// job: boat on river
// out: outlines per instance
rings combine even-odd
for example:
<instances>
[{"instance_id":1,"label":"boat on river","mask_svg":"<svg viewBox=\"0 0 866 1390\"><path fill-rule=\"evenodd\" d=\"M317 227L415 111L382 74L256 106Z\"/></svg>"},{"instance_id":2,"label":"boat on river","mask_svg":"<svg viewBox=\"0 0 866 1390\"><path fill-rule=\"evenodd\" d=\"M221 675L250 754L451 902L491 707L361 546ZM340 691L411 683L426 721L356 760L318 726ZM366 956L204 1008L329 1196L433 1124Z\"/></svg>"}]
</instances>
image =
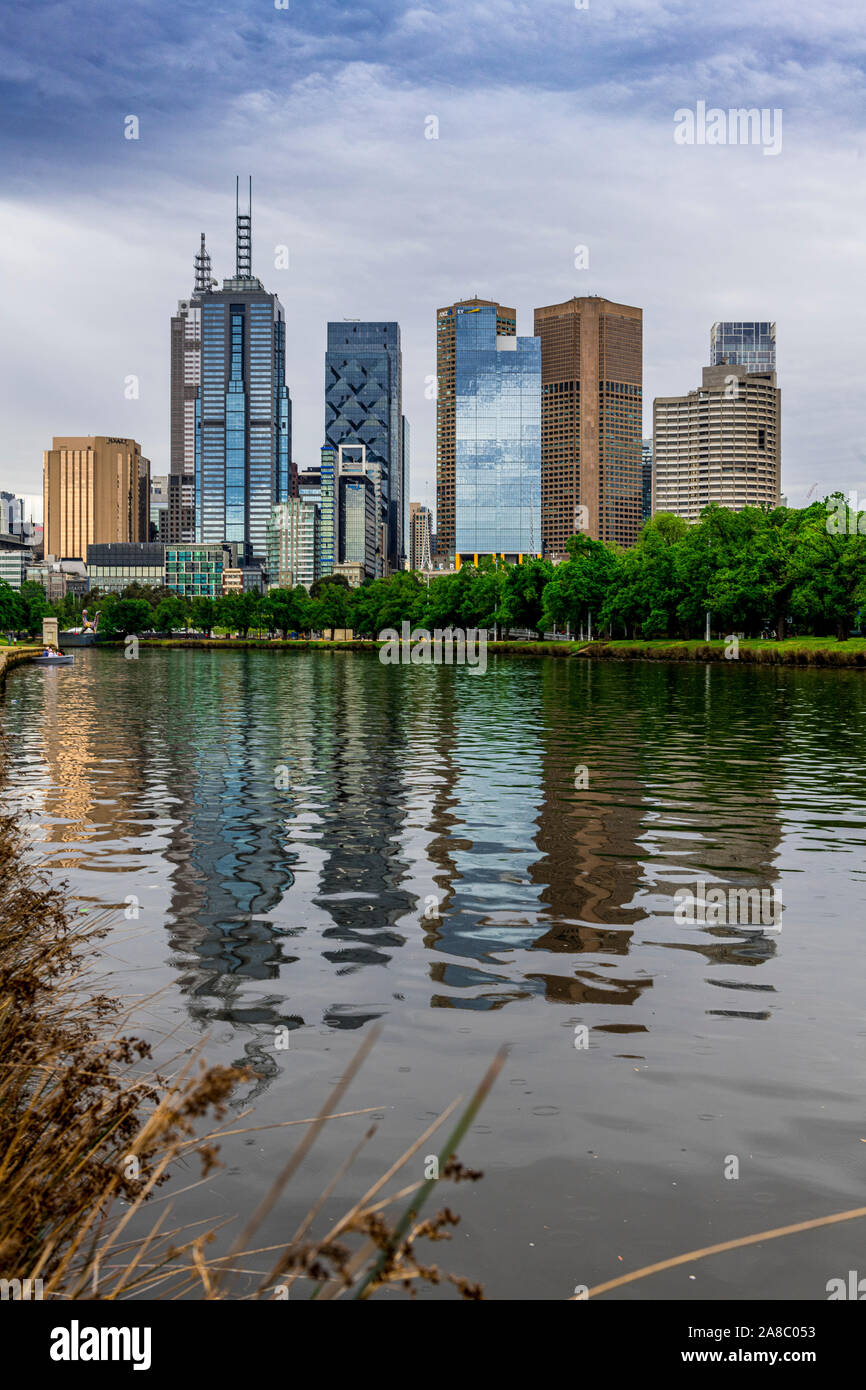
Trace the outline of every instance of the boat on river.
<instances>
[{"instance_id":1,"label":"boat on river","mask_svg":"<svg viewBox=\"0 0 866 1390\"><path fill-rule=\"evenodd\" d=\"M74 663L74 656L70 654L65 654L58 652L53 652L49 653L41 653L33 658L34 664L41 666L51 666L70 665Z\"/></svg>"}]
</instances>

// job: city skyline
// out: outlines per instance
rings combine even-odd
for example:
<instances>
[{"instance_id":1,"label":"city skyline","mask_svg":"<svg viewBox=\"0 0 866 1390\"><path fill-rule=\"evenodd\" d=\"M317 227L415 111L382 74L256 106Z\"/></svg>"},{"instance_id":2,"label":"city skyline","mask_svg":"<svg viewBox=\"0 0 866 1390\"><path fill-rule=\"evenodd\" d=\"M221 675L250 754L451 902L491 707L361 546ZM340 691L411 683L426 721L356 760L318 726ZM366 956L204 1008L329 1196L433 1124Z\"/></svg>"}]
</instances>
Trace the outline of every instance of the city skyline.
<instances>
[{"instance_id":1,"label":"city skyline","mask_svg":"<svg viewBox=\"0 0 866 1390\"><path fill-rule=\"evenodd\" d=\"M695 4L576 9L514 0L506 16L480 4L470 25L455 3L427 9L383 2L345 27L330 6L269 12L242 3L231 17L194 2L177 12L154 1L107 17L86 4L44 26L38 12L20 11L11 21L16 58L3 77L21 124L5 141L3 158L8 337L0 390L9 426L0 467L4 487L35 492L47 432L106 432L140 439L158 474L169 470L165 319L189 283L189 264L204 227L215 266L231 265L233 252L226 202L236 172L253 172L257 271L287 309L287 375L295 405L295 460L310 468L321 444L320 367L327 321L347 316L401 322L404 358L404 410L414 429L413 499L434 504L435 404L425 393L435 367L434 308L476 294L515 306L522 323L535 307L593 293L644 308L644 435L651 432L651 399L688 390L706 361L710 325L732 319L777 321L785 398L784 489L794 505L817 483L866 492L864 406L854 378L863 329L837 334L862 268L863 187L855 8L846 3L821 16L805 3L731 12L725 25ZM688 148L674 143L674 112L703 100L721 106L782 109L784 145L775 159L752 147ZM97 24L115 58L108 66L89 55L89 35ZM747 14L751 47L732 54L730 29ZM58 123L45 93L62 96L65 119ZM139 120L138 140L124 138L129 115ZM138 398L123 395L126 377L138 377ZM278 246L288 248L288 266L273 268ZM51 305L51 331L35 307Z\"/></svg>"}]
</instances>

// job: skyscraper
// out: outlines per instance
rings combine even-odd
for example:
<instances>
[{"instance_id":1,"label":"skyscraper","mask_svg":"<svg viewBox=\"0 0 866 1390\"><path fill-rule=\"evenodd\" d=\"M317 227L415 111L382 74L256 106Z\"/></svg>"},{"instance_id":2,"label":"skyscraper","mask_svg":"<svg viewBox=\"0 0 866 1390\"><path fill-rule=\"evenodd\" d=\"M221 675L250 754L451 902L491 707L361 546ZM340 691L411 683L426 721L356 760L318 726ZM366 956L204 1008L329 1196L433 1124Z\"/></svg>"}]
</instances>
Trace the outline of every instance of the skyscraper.
<instances>
[{"instance_id":1,"label":"skyscraper","mask_svg":"<svg viewBox=\"0 0 866 1390\"><path fill-rule=\"evenodd\" d=\"M542 538L550 555L564 555L568 538L581 529L592 538L633 545L641 525L642 503L641 450L642 416L642 309L591 296L535 309L535 332L541 338L542 385Z\"/></svg>"},{"instance_id":2,"label":"skyscraper","mask_svg":"<svg viewBox=\"0 0 866 1390\"><path fill-rule=\"evenodd\" d=\"M347 320L328 323L325 374L325 442L337 451L343 445L363 446L374 484L377 522L377 576L402 568L405 557L404 516L408 486L404 464L404 438L408 443L408 431L402 412L402 358L399 325L395 322L367 322Z\"/></svg>"},{"instance_id":3,"label":"skyscraper","mask_svg":"<svg viewBox=\"0 0 866 1390\"><path fill-rule=\"evenodd\" d=\"M236 276L224 280L222 290L216 289L204 240L195 262L195 287L189 301L182 301L172 324L172 475L181 477L181 533L194 530L194 540L208 545L226 541L236 544L243 556L266 560L268 526L273 506L291 496L291 402L285 380L285 315L279 300L252 274L251 211L236 211ZM169 502L169 527L174 512Z\"/></svg>"},{"instance_id":4,"label":"skyscraper","mask_svg":"<svg viewBox=\"0 0 866 1390\"><path fill-rule=\"evenodd\" d=\"M776 323L767 321L718 321L712 325L710 363L715 366L724 363L743 366L750 372L774 371L776 364Z\"/></svg>"},{"instance_id":5,"label":"skyscraper","mask_svg":"<svg viewBox=\"0 0 866 1390\"><path fill-rule=\"evenodd\" d=\"M653 515L653 468L654 458L652 437L642 439L642 522L646 522Z\"/></svg>"},{"instance_id":6,"label":"skyscraper","mask_svg":"<svg viewBox=\"0 0 866 1390\"><path fill-rule=\"evenodd\" d=\"M437 507L436 534L437 556L446 562L453 561L455 553L456 462L456 337L458 308L493 307L496 311L496 337L516 336L516 311L477 296L439 309L437 315L436 367L437 435L436 465L437 473Z\"/></svg>"},{"instance_id":7,"label":"skyscraper","mask_svg":"<svg viewBox=\"0 0 866 1390\"><path fill-rule=\"evenodd\" d=\"M738 511L747 506L778 506L781 492L781 396L774 371L750 373L745 367L728 363L704 368L701 387L681 397L657 398L654 402L654 507L657 512L671 512L695 523L705 507L712 503Z\"/></svg>"},{"instance_id":8,"label":"skyscraper","mask_svg":"<svg viewBox=\"0 0 866 1390\"><path fill-rule=\"evenodd\" d=\"M410 570L428 569L432 568L432 516L429 508L413 501L410 505L410 533L409 566Z\"/></svg>"},{"instance_id":9,"label":"skyscraper","mask_svg":"<svg viewBox=\"0 0 866 1390\"><path fill-rule=\"evenodd\" d=\"M512 561L541 553L541 348L538 338L499 333L500 308L494 305L456 305L454 315L454 553L456 566L483 554L501 556Z\"/></svg>"},{"instance_id":10,"label":"skyscraper","mask_svg":"<svg viewBox=\"0 0 866 1390\"><path fill-rule=\"evenodd\" d=\"M94 436L90 437L54 437L51 450L44 451L44 551L46 556L85 561L89 543L144 542L149 539L150 465L135 440L117 437Z\"/></svg>"}]
</instances>

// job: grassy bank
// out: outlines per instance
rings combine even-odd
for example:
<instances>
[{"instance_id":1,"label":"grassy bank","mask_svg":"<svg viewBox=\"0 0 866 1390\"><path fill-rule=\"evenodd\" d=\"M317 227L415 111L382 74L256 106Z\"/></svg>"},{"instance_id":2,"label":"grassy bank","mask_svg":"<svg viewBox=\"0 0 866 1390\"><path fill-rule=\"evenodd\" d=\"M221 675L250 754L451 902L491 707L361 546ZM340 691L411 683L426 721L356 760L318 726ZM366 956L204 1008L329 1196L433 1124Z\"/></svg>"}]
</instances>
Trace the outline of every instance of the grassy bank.
<instances>
[{"instance_id":1,"label":"grassy bank","mask_svg":"<svg viewBox=\"0 0 866 1390\"><path fill-rule=\"evenodd\" d=\"M827 637L800 637L782 641L747 639L739 640L737 660L745 663L779 665L803 665L833 667L866 667L866 638L851 638L843 642ZM587 656L599 659L719 662L734 659L726 657L730 644L719 639L711 642L660 639L651 641L623 640L594 642L586 649Z\"/></svg>"}]
</instances>

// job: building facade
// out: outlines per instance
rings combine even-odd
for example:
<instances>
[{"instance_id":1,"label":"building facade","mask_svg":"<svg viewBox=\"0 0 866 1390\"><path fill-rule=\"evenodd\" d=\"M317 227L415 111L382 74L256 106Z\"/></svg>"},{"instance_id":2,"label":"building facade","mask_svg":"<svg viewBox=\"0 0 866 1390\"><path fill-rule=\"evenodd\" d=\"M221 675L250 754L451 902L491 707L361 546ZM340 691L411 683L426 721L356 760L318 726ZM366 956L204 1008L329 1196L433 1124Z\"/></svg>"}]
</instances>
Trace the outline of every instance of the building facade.
<instances>
[{"instance_id":1,"label":"building facade","mask_svg":"<svg viewBox=\"0 0 866 1390\"><path fill-rule=\"evenodd\" d=\"M516 310L491 301L475 297L437 309L436 325L436 398L437 407L436 462L437 486L436 510L437 520L436 536L437 555L444 564L453 565L456 547L456 401L457 323L458 311L484 307L495 309L497 338L516 337Z\"/></svg>"},{"instance_id":2,"label":"building facade","mask_svg":"<svg viewBox=\"0 0 866 1390\"><path fill-rule=\"evenodd\" d=\"M742 366L750 372L774 372L776 365L776 323L767 321L718 321L712 325L710 363L715 366L725 363Z\"/></svg>"},{"instance_id":3,"label":"building facade","mask_svg":"<svg viewBox=\"0 0 866 1390\"><path fill-rule=\"evenodd\" d=\"M408 490L404 444L408 444L408 429L402 411L402 355L399 323L345 320L328 323L325 374L325 442L337 451L342 446L363 446L376 492L378 545L377 576L405 566L405 514Z\"/></svg>"},{"instance_id":4,"label":"building facade","mask_svg":"<svg viewBox=\"0 0 866 1390\"><path fill-rule=\"evenodd\" d=\"M273 507L268 536L267 568L269 587L290 588L300 584L309 589L319 576L320 538L320 509L316 502L299 496Z\"/></svg>"},{"instance_id":5,"label":"building facade","mask_svg":"<svg viewBox=\"0 0 866 1390\"><path fill-rule=\"evenodd\" d=\"M86 563L90 587L99 589L101 593L121 593L127 588L133 585L161 587L165 584L165 547L159 542L119 543L95 544L88 546Z\"/></svg>"},{"instance_id":6,"label":"building facade","mask_svg":"<svg viewBox=\"0 0 866 1390\"><path fill-rule=\"evenodd\" d=\"M641 440L642 430L642 309L590 296L535 309L535 331L541 341L542 377L542 536L546 550L554 559L566 553L566 541L580 529L590 537L627 546L634 544L642 522Z\"/></svg>"},{"instance_id":7,"label":"building facade","mask_svg":"<svg viewBox=\"0 0 866 1390\"><path fill-rule=\"evenodd\" d=\"M285 380L285 314L277 296L266 291L261 281L252 274L251 213L236 214L236 274L217 289L203 239L195 264L195 285L190 300L181 301L172 323L171 417L172 433L171 474L181 482L174 510L169 504L169 525L174 545L193 531L197 544L235 543L261 562L266 559L268 526L273 506L291 497L291 402Z\"/></svg>"},{"instance_id":8,"label":"building facade","mask_svg":"<svg viewBox=\"0 0 866 1390\"><path fill-rule=\"evenodd\" d=\"M431 570L433 563L432 539L433 540L431 510L422 504L412 502L410 506L410 530L409 569L414 570Z\"/></svg>"},{"instance_id":9,"label":"building facade","mask_svg":"<svg viewBox=\"0 0 866 1390\"><path fill-rule=\"evenodd\" d=\"M642 522L646 522L653 514L653 441L651 437L642 439Z\"/></svg>"},{"instance_id":10,"label":"building facade","mask_svg":"<svg viewBox=\"0 0 866 1390\"><path fill-rule=\"evenodd\" d=\"M165 585L179 596L219 598L223 592L223 570L238 568L238 547L229 543L194 543L177 547L168 545L165 549Z\"/></svg>"},{"instance_id":11,"label":"building facade","mask_svg":"<svg viewBox=\"0 0 866 1390\"><path fill-rule=\"evenodd\" d=\"M493 555L513 561L542 552L541 523L541 355L539 339L499 333L500 309L495 305L462 305L455 311L454 434L454 554L456 566L482 555Z\"/></svg>"},{"instance_id":12,"label":"building facade","mask_svg":"<svg viewBox=\"0 0 866 1390\"><path fill-rule=\"evenodd\" d=\"M365 579L376 578L377 513L374 480L365 473L341 472L338 479L338 541L334 572L340 572L340 566L361 567Z\"/></svg>"},{"instance_id":13,"label":"building facade","mask_svg":"<svg viewBox=\"0 0 866 1390\"><path fill-rule=\"evenodd\" d=\"M9 584L14 590L19 590L26 577L27 571L33 561L33 554L31 549L25 545L18 546L4 545L0 542L0 581Z\"/></svg>"},{"instance_id":14,"label":"building facade","mask_svg":"<svg viewBox=\"0 0 866 1390\"><path fill-rule=\"evenodd\" d=\"M701 387L681 397L657 398L654 402L654 511L675 513L692 523L698 521L702 510L712 503L737 511L747 506L778 506L781 498L781 397L774 372L751 373L744 367L725 363L703 369Z\"/></svg>"},{"instance_id":15,"label":"building facade","mask_svg":"<svg viewBox=\"0 0 866 1390\"><path fill-rule=\"evenodd\" d=\"M149 540L150 466L136 441L117 437L94 436L90 437L55 437L51 449L44 452L44 548L46 556L84 560L90 544L141 542Z\"/></svg>"}]
</instances>

